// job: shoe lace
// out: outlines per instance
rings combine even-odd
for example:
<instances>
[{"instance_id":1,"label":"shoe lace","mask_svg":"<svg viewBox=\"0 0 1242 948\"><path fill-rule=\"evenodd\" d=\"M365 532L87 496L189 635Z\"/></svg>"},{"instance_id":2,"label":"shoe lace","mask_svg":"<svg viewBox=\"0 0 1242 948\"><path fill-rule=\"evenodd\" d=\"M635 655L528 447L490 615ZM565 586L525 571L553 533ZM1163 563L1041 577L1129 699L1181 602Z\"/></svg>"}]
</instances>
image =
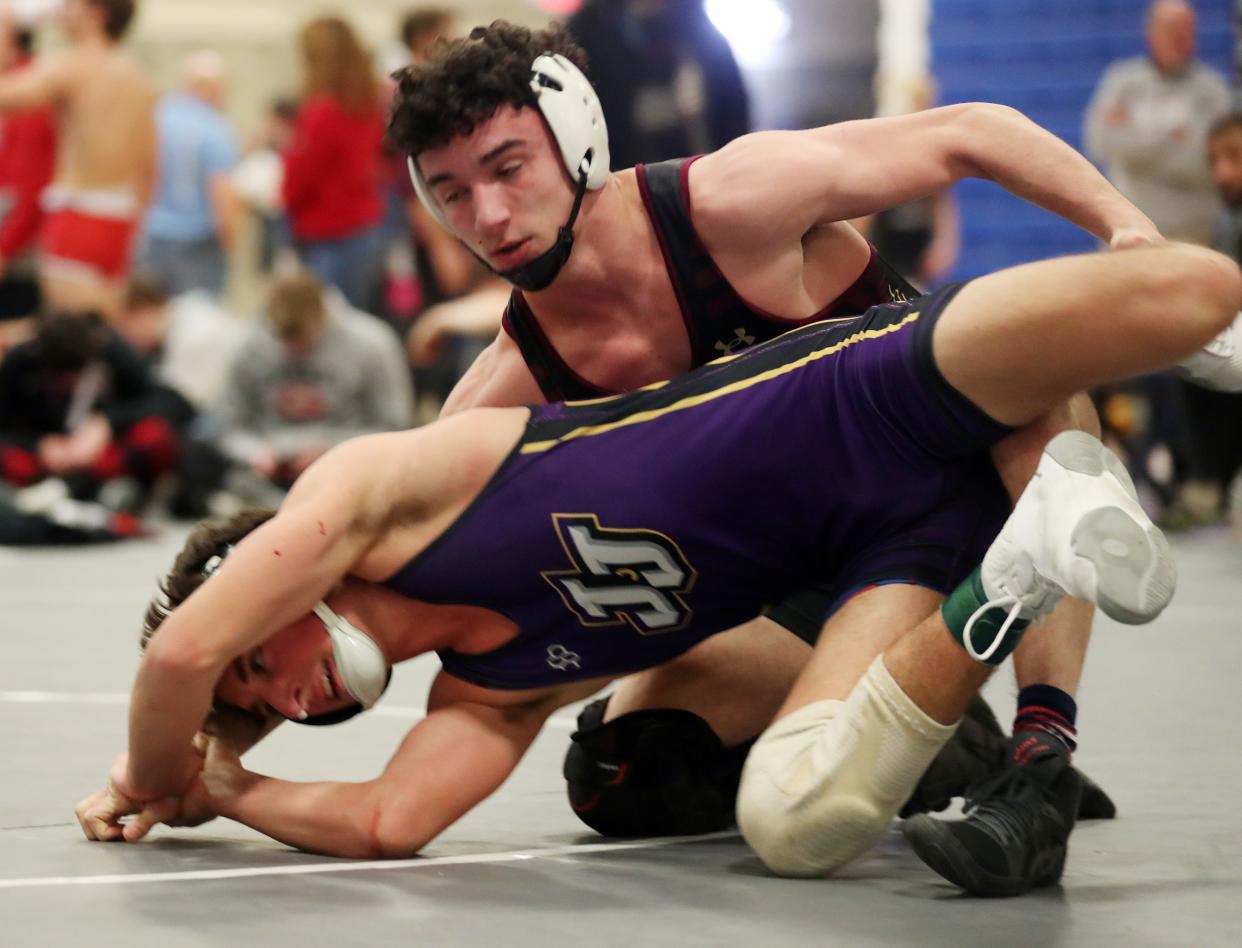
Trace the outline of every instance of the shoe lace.
<instances>
[{"instance_id":1,"label":"shoe lace","mask_svg":"<svg viewBox=\"0 0 1242 948\"><path fill-rule=\"evenodd\" d=\"M973 813L972 820L994 830L998 828L1006 835L1017 839L1033 834L1041 807L1021 805L1033 801L1052 802L1056 799L1051 788L1033 777L1017 764L1011 764L967 792L964 812Z\"/></svg>"},{"instance_id":2,"label":"shoe lace","mask_svg":"<svg viewBox=\"0 0 1242 948\"><path fill-rule=\"evenodd\" d=\"M962 643L969 656L976 661L985 662L1000 648L1012 627L1019 618L1024 602L1015 595L1007 595L983 603L968 617L962 636ZM1009 613L989 646L981 652L976 652L971 639L971 632L975 623L984 613L993 608L1009 608Z\"/></svg>"}]
</instances>

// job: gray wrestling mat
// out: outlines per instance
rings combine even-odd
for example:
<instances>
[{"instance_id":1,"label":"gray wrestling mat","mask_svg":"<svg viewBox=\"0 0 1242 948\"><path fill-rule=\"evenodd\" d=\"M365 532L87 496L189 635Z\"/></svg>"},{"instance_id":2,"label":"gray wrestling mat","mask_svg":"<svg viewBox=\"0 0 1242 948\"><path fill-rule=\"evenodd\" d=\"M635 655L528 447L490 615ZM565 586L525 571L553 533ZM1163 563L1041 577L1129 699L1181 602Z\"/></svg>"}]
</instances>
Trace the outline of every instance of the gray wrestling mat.
<instances>
[{"instance_id":1,"label":"gray wrestling mat","mask_svg":"<svg viewBox=\"0 0 1242 948\"><path fill-rule=\"evenodd\" d=\"M897 832L832 882L771 879L733 833L692 841L606 842L581 828L565 804L558 770L573 716L562 711L501 791L429 847L423 858L395 863L361 863L299 854L224 820L193 830L159 830L143 845L91 844L82 839L71 811L77 799L101 787L110 760L124 745L126 696L137 662L137 631L146 599L183 535L172 529L159 539L78 551L0 551L0 946L180 947L205 945L675 945L1080 945L1221 946L1242 944L1242 758L1237 747L1242 708L1242 548L1221 531L1174 539L1182 577L1178 597L1159 622L1136 630L1100 619L1080 701L1083 744L1077 760L1114 795L1122 815L1116 822L1080 825L1074 836L1063 886L1011 901L964 899L912 856ZM418 713L435 660L402 666L380 709L343 726L324 730L284 727L248 758L256 770L297 779L364 779L375 774ZM988 691L1003 720L1012 714L1012 686L1004 669Z\"/></svg>"}]
</instances>

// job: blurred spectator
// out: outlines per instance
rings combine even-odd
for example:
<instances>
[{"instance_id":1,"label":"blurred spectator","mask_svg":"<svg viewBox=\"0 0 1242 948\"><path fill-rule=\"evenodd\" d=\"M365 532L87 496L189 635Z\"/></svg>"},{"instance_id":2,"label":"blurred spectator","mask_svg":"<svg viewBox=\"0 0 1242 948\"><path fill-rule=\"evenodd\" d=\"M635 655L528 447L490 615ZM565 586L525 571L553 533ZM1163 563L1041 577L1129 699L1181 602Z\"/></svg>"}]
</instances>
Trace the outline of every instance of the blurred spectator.
<instances>
[{"instance_id":1,"label":"blurred spectator","mask_svg":"<svg viewBox=\"0 0 1242 948\"><path fill-rule=\"evenodd\" d=\"M198 289L170 299L158 279L151 274L139 273L130 282L117 329L164 383L189 400L200 413L185 432L173 486L166 496L168 511L179 518L198 519L213 515L212 500L222 495L230 465L218 444L218 425L208 411L222 398L230 367L251 333L251 326L221 309L213 296ZM227 507L218 513L226 514L233 512Z\"/></svg>"},{"instance_id":2,"label":"blurred spectator","mask_svg":"<svg viewBox=\"0 0 1242 948\"><path fill-rule=\"evenodd\" d=\"M324 281L338 287L354 307L365 308L371 305L382 263L381 147L385 120L370 60L350 26L340 18L324 17L307 23L300 35L305 71L305 96L298 113L292 141L285 155L283 197L292 235L306 265Z\"/></svg>"},{"instance_id":3,"label":"blurred spectator","mask_svg":"<svg viewBox=\"0 0 1242 948\"><path fill-rule=\"evenodd\" d=\"M54 117L50 108L41 107L0 117L0 333L11 342L18 341L18 327L3 323L14 320L28 321L40 309L35 257L36 239L42 220L39 198L53 175L56 143ZM29 67L33 37L30 29L19 24L8 10L0 10L0 73L18 72ZM8 346L0 340L0 354Z\"/></svg>"},{"instance_id":4,"label":"blurred spectator","mask_svg":"<svg viewBox=\"0 0 1242 948\"><path fill-rule=\"evenodd\" d=\"M434 223L414 198L405 156L386 145L383 187L385 209L384 230L384 269L381 293L370 310L388 319L403 335L424 307L463 290L475 272L475 261L460 245ZM425 7L409 11L402 18L399 31L401 55L399 68L423 62L441 39L451 39L456 33L456 22L450 11L437 7ZM389 99L395 87L389 81L385 97Z\"/></svg>"},{"instance_id":5,"label":"blurred spectator","mask_svg":"<svg viewBox=\"0 0 1242 948\"><path fill-rule=\"evenodd\" d=\"M1218 205L1206 157L1208 127L1228 109L1230 96L1226 81L1214 69L1196 60L1196 16L1186 0L1156 0L1148 8L1145 25L1148 55L1114 63L1104 74L1089 104L1085 121L1085 149L1091 157L1105 165L1111 181L1157 224L1166 238L1210 244ZM1185 383L1162 373L1097 392L1105 435L1124 449L1134 480L1159 509L1166 529L1214 520L1219 503L1198 479L1210 462L1200 455L1200 442L1189 434L1205 420L1187 418L1188 411L1198 411L1198 392Z\"/></svg>"},{"instance_id":6,"label":"blurred spectator","mask_svg":"<svg viewBox=\"0 0 1242 948\"><path fill-rule=\"evenodd\" d=\"M223 58L213 50L199 50L187 56L182 66L183 82L181 90L163 97L156 112L160 160L157 190L145 223L145 240L139 256L142 267L155 273L173 295L197 288L219 296L225 287L228 253L233 244L239 227L237 198L230 183L230 175L239 155L234 129L220 111L225 91L225 68Z\"/></svg>"},{"instance_id":7,"label":"blurred spectator","mask_svg":"<svg viewBox=\"0 0 1242 948\"><path fill-rule=\"evenodd\" d=\"M25 69L0 77L0 112L9 113L50 105L56 112L59 131L56 179L44 192L43 204L46 214L40 238L40 281L44 304L55 311L98 312L112 319L117 313L127 276L136 228L153 188L156 161L153 89L136 63L118 46L135 12L135 0L64 0L60 23L71 44L67 49L41 56Z\"/></svg>"},{"instance_id":8,"label":"blurred spectator","mask_svg":"<svg viewBox=\"0 0 1242 948\"><path fill-rule=\"evenodd\" d=\"M434 418L449 391L498 329L509 291L503 280L490 277L464 245L441 227L418 201L411 186L405 155L395 154L389 165L389 190L393 239L387 259L385 312L407 338L419 399L419 420ZM400 34L411 64L418 65L432 56L438 42L456 37L458 24L452 13L442 7L423 7L408 12L402 19Z\"/></svg>"},{"instance_id":9,"label":"blurred spectator","mask_svg":"<svg viewBox=\"0 0 1242 948\"><path fill-rule=\"evenodd\" d=\"M1219 212L1213 246L1242 264L1242 112L1234 111L1225 115L1213 125L1208 138L1208 154L1210 170L1214 184L1223 206Z\"/></svg>"},{"instance_id":10,"label":"blurred spectator","mask_svg":"<svg viewBox=\"0 0 1242 948\"><path fill-rule=\"evenodd\" d=\"M1190 448L1187 481L1182 500L1197 521L1214 521L1221 517L1233 482L1230 513L1237 528L1242 530L1242 437L1242 395L1217 392L1187 385L1185 391ZM1223 206L1219 214L1214 246L1242 264L1242 112L1232 112L1217 121L1208 135L1208 155L1212 177Z\"/></svg>"},{"instance_id":11,"label":"blurred spectator","mask_svg":"<svg viewBox=\"0 0 1242 948\"><path fill-rule=\"evenodd\" d=\"M138 355L98 316L60 314L41 318L34 338L11 349L0 363L0 480L21 488L52 477L67 494L80 500L94 499L110 485L125 484L129 504L134 504L159 475L175 470L181 432L194 416L191 406L174 391L158 384Z\"/></svg>"},{"instance_id":12,"label":"blurred spectator","mask_svg":"<svg viewBox=\"0 0 1242 948\"><path fill-rule=\"evenodd\" d=\"M293 252L287 221L284 214L282 192L284 173L284 155L292 141L298 109L296 102L279 97L270 104L265 124L234 170L231 184L240 201L257 217L259 226L259 270L267 274Z\"/></svg>"},{"instance_id":13,"label":"blurred spectator","mask_svg":"<svg viewBox=\"0 0 1242 948\"><path fill-rule=\"evenodd\" d=\"M131 346L156 372L160 380L183 395L201 412L215 405L221 396L229 368L251 331L250 325L221 308L214 298L202 291L192 291L170 298L160 281L153 274L137 273L129 284L117 329Z\"/></svg>"},{"instance_id":14,"label":"blurred spectator","mask_svg":"<svg viewBox=\"0 0 1242 948\"><path fill-rule=\"evenodd\" d=\"M1209 66L1195 59L1196 19L1192 6L1183 0L1157 0L1149 7L1145 26L1149 55L1116 62L1103 75L1088 108L1085 126L1086 153L1106 166L1111 181L1156 223L1167 238L1209 244L1217 205L1205 157L1205 141L1209 126L1229 108L1230 93L1224 78Z\"/></svg>"},{"instance_id":15,"label":"blurred spectator","mask_svg":"<svg viewBox=\"0 0 1242 948\"><path fill-rule=\"evenodd\" d=\"M324 289L320 282L305 271L278 276L272 288L263 325L256 328L233 362L216 415L221 427L222 447L228 457L281 488L287 488L310 463L335 444L359 434L405 428L412 423L412 390L400 341L388 326L347 306L340 295Z\"/></svg>"},{"instance_id":16,"label":"blurred spectator","mask_svg":"<svg viewBox=\"0 0 1242 948\"><path fill-rule=\"evenodd\" d=\"M587 0L565 26L588 54L591 79L599 96L608 125L612 168L621 168L715 150L750 130L749 104L741 73L728 43L706 17L701 0Z\"/></svg>"},{"instance_id":17,"label":"blurred spectator","mask_svg":"<svg viewBox=\"0 0 1242 948\"><path fill-rule=\"evenodd\" d=\"M440 39L452 37L458 32L454 14L450 10L440 7L421 7L409 11L403 16L400 29L401 40L408 51L410 62L419 63L428 59L435 45Z\"/></svg>"}]
</instances>

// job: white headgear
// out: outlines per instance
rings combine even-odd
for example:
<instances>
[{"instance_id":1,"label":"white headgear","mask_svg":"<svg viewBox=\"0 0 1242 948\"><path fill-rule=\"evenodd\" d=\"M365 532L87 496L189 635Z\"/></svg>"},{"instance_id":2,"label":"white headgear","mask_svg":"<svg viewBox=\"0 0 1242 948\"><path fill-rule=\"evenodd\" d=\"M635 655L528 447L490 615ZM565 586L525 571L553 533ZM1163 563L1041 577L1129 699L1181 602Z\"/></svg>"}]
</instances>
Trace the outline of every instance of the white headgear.
<instances>
[{"instance_id":1,"label":"white headgear","mask_svg":"<svg viewBox=\"0 0 1242 948\"><path fill-rule=\"evenodd\" d=\"M567 170L576 187L582 174L586 173L586 189L601 189L607 181L610 167L607 127L597 94L584 74L568 59L560 54L542 54L532 62L530 86L536 97L537 105L559 148ZM406 160L414 187L422 203L439 223L447 228L448 224L421 172L413 155Z\"/></svg>"},{"instance_id":2,"label":"white headgear","mask_svg":"<svg viewBox=\"0 0 1242 948\"><path fill-rule=\"evenodd\" d=\"M330 640L338 674L349 696L356 700L363 709L370 709L385 691L391 676L391 670L379 646L371 637L338 614L321 600L314 606L313 613L323 623ZM233 545L227 545L221 554L214 555L205 562L202 571L204 578L209 578L219 570L225 557L233 550ZM171 614L172 608L165 590L165 583L160 583L160 592L156 599L162 619Z\"/></svg>"}]
</instances>

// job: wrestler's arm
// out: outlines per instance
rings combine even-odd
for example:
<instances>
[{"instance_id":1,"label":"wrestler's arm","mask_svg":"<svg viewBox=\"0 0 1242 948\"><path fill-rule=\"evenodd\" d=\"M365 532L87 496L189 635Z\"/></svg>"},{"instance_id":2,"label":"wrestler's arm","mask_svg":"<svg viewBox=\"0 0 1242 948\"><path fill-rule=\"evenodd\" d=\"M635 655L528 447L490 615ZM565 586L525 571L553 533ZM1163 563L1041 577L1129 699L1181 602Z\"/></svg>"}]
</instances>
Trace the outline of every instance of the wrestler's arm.
<instances>
[{"instance_id":1,"label":"wrestler's arm","mask_svg":"<svg viewBox=\"0 0 1242 948\"><path fill-rule=\"evenodd\" d=\"M554 706L545 702L503 707L474 702L455 702L431 707L426 718L411 729L381 775L374 780L358 783L336 782L297 783L248 772L237 766L219 768L209 759L203 781L212 799L212 810L282 842L307 851L352 858L393 858L413 855L502 784L527 750Z\"/></svg>"},{"instance_id":2,"label":"wrestler's arm","mask_svg":"<svg viewBox=\"0 0 1242 948\"><path fill-rule=\"evenodd\" d=\"M71 67L70 62L65 55L51 54L39 57L26 68L0 74L0 113L18 111L57 104L67 90Z\"/></svg>"},{"instance_id":3,"label":"wrestler's arm","mask_svg":"<svg viewBox=\"0 0 1242 948\"><path fill-rule=\"evenodd\" d=\"M445 417L471 408L484 407L512 407L534 404L542 404L545 400L520 351L509 335L502 329L490 345L479 355L446 398L440 416Z\"/></svg>"},{"instance_id":4,"label":"wrestler's arm","mask_svg":"<svg viewBox=\"0 0 1242 948\"><path fill-rule=\"evenodd\" d=\"M766 132L749 135L696 162L689 172L697 225L709 227L713 243L725 250L742 240L755 247L774 240L784 247L821 224L861 217L895 205L940 192L967 176L992 180L1015 195L1067 219L1101 239L1116 243L1136 234L1151 241L1160 237L1153 223L1111 185L1089 161L1065 143L1008 106L971 102L895 117L846 122L810 130Z\"/></svg>"},{"instance_id":5,"label":"wrestler's arm","mask_svg":"<svg viewBox=\"0 0 1242 948\"><path fill-rule=\"evenodd\" d=\"M199 767L190 743L207 718L216 684L228 663L286 625L311 611L377 538L384 519L375 507L394 454L387 434L358 440L327 454L300 479L277 515L241 542L216 574L173 612L143 655L130 703L128 763L123 774L113 774L119 789L129 798L143 802L181 792ZM416 438L419 432L405 432L399 437Z\"/></svg>"}]
</instances>

